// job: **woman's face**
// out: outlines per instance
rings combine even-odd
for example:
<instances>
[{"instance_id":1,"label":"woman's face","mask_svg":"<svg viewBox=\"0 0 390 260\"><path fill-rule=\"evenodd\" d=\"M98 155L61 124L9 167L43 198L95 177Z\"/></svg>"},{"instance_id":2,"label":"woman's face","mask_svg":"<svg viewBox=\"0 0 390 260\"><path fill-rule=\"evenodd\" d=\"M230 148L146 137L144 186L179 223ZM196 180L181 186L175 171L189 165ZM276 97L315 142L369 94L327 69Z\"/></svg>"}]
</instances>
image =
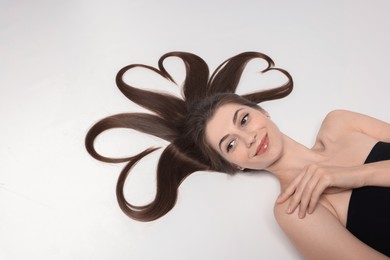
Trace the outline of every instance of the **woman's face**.
<instances>
[{"instance_id":1,"label":"woman's face","mask_svg":"<svg viewBox=\"0 0 390 260\"><path fill-rule=\"evenodd\" d=\"M280 158L282 151L282 134L273 122L269 120L267 112L258 108L252 108L247 106L230 103L221 106L215 111L214 115L209 121L206 126L206 139L217 152L228 161L239 167L253 169L266 169Z\"/></svg>"}]
</instances>

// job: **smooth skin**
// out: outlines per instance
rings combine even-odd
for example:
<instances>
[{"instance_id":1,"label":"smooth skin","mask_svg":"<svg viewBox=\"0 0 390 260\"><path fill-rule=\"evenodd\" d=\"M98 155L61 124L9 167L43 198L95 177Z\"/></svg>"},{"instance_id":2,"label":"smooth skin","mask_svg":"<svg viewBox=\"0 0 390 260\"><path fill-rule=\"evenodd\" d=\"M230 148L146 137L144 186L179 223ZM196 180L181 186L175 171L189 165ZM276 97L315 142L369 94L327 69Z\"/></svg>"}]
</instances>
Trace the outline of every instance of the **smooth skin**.
<instances>
[{"instance_id":1,"label":"smooth skin","mask_svg":"<svg viewBox=\"0 0 390 260\"><path fill-rule=\"evenodd\" d=\"M385 186L390 187L390 160L363 165L364 161L374 145L379 141L390 142L390 125L384 122L365 115L343 110L330 112L324 120L319 132L314 146L310 149L298 143L279 131L276 125L271 121L267 112L261 109L252 108L236 104L225 104L217 109L215 113L206 126L206 138L213 148L239 169L244 168L266 170L274 174L279 180L282 192L278 198L274 208L274 213L277 221L292 242L306 259L388 259L387 257L363 243L355 237L345 228L351 189L366 186Z\"/></svg>"}]
</instances>

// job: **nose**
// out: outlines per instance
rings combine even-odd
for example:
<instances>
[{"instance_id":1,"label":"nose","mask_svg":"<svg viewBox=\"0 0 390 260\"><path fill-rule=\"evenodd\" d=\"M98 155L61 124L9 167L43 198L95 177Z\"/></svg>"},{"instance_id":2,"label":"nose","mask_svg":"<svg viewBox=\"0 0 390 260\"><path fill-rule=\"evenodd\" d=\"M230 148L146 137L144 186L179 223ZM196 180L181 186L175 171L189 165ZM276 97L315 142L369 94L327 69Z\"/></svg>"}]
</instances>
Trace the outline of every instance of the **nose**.
<instances>
[{"instance_id":1,"label":"nose","mask_svg":"<svg viewBox=\"0 0 390 260\"><path fill-rule=\"evenodd\" d=\"M256 139L256 133L252 132L247 132L249 133L245 133L244 139L245 143L248 148L252 146L255 143Z\"/></svg>"}]
</instances>

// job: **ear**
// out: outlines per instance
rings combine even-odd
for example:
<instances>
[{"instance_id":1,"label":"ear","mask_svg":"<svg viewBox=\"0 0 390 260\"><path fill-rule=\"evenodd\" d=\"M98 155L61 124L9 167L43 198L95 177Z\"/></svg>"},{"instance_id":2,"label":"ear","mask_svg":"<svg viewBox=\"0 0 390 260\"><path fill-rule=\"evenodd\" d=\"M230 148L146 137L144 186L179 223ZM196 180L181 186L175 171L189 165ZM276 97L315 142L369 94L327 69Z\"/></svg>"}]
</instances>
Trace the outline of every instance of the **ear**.
<instances>
[{"instance_id":1,"label":"ear","mask_svg":"<svg viewBox=\"0 0 390 260\"><path fill-rule=\"evenodd\" d=\"M237 169L241 171L245 170L245 168L244 167L236 166Z\"/></svg>"}]
</instances>

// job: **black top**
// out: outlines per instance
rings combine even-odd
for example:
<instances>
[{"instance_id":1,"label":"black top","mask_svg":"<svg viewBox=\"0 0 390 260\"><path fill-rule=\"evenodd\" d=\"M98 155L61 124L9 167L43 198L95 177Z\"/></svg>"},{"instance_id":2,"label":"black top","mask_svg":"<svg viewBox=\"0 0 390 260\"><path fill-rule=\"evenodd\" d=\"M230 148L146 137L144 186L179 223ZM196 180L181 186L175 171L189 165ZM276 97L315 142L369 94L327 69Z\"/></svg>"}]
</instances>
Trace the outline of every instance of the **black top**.
<instances>
[{"instance_id":1,"label":"black top","mask_svg":"<svg viewBox=\"0 0 390 260\"><path fill-rule=\"evenodd\" d=\"M346 228L359 239L376 250L390 257L390 187L378 187L368 186L352 190L348 211ZM367 158L364 164L390 159L390 143L378 142L373 148Z\"/></svg>"}]
</instances>

